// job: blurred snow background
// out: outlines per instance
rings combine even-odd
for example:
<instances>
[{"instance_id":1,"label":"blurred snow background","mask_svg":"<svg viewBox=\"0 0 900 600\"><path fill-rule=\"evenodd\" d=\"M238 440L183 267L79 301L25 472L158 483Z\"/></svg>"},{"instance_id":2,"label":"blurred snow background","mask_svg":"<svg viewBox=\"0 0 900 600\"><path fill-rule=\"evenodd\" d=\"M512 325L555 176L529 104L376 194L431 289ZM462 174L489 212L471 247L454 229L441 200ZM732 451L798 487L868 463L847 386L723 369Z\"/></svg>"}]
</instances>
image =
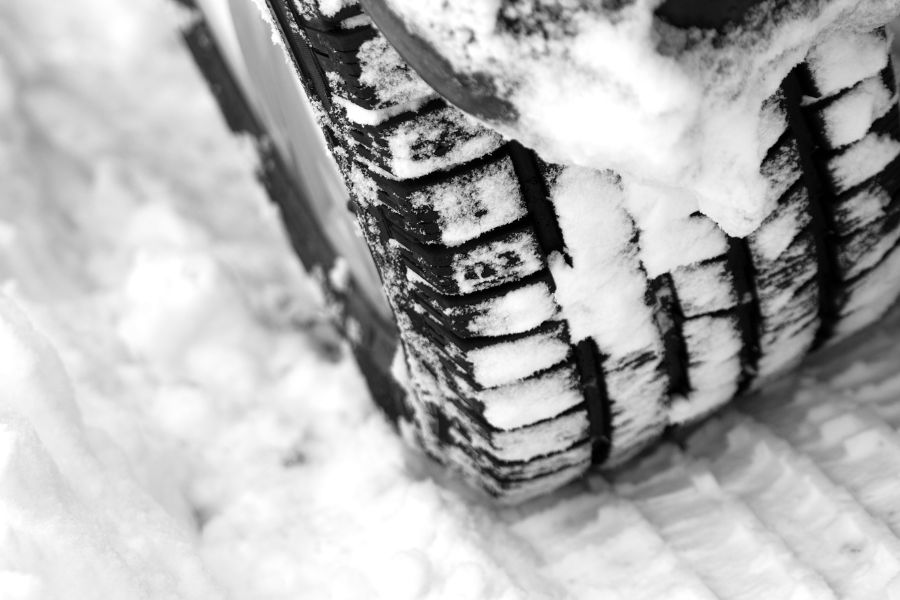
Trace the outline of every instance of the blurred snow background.
<instances>
[{"instance_id":1,"label":"blurred snow background","mask_svg":"<svg viewBox=\"0 0 900 600\"><path fill-rule=\"evenodd\" d=\"M830 353L833 359L746 410L725 414L682 452L670 445L615 488L598 479L520 509L494 510L408 453L372 406L360 377L328 324L316 290L297 266L273 210L253 176L252 147L230 136L176 32L180 12L163 0L3 0L0 5L0 592L2 600L184 598L438 598L727 597L829 597L866 581L885 591L900 571L897 517L889 510L900 461L897 425L897 318L862 345Z\"/></svg>"}]
</instances>

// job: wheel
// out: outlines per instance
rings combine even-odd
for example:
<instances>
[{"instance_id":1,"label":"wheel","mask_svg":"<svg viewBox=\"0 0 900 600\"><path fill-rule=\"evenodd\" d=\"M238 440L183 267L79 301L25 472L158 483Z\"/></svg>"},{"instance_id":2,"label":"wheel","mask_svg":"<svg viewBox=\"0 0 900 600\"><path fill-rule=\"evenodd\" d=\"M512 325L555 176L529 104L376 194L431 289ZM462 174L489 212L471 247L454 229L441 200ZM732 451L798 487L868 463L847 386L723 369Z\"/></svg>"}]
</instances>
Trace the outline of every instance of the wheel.
<instances>
[{"instance_id":1,"label":"wheel","mask_svg":"<svg viewBox=\"0 0 900 600\"><path fill-rule=\"evenodd\" d=\"M374 396L405 437L434 458L452 466L492 495L515 502L561 486L592 468L620 465L669 429L699 420L732 398L795 366L807 353L876 321L900 294L900 189L900 122L885 30L823 41L765 105L769 149L761 165L775 207L758 231L743 239L729 237L711 221L671 198L663 221L655 198L621 193L626 183L613 173L545 163L529 149L502 137L444 101L405 63L353 0L344 0L332 14L324 14L315 2L269 0L257 8L251 0L201 1L184 35L234 130L254 137L261 156L260 176L282 212L288 232L305 266L320 279ZM368 264L355 237L339 233L354 218L372 256ZM326 167L329 149L341 177ZM382 284L374 284L373 262Z\"/></svg>"}]
</instances>

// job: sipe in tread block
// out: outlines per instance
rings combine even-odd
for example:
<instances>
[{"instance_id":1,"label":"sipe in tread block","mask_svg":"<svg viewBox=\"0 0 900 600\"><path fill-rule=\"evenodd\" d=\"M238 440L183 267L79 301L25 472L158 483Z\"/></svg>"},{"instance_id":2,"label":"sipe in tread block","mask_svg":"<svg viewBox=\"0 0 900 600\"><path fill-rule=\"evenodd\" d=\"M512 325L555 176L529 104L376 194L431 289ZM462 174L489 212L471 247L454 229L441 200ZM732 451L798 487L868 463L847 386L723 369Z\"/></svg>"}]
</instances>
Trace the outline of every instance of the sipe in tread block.
<instances>
[{"instance_id":1,"label":"sipe in tread block","mask_svg":"<svg viewBox=\"0 0 900 600\"><path fill-rule=\"evenodd\" d=\"M491 494L514 502L559 487L595 466L614 466L627 460L670 428L692 422L796 363L811 350L877 319L900 290L900 208L898 204L900 141L895 92L883 29L863 35L867 52L854 78L835 66L843 51L830 41L817 48L764 107L772 131L760 169L767 181L770 213L758 230L745 239L730 238L706 217L689 211L661 227L615 176L544 163L530 150L501 138L436 95L396 53L355 3L328 17L310 1L267 0L270 12L351 194L355 214L380 273L396 322L396 330L375 324L374 312L354 290L333 292L344 316L364 332L352 345L374 394L406 436L436 460L449 464ZM306 200L294 191L284 162L263 144L264 133L247 109L229 108L241 91L191 33L187 39L217 92L232 126L259 139L267 188L281 208L294 244L309 269L329 271L337 253L316 247L327 243ZM611 309L596 318L613 320L627 292L630 316L641 315L640 330L618 337L599 326L588 332L571 310L572 276L597 288L591 302ZM573 181L600 181L592 214L568 214L564 197ZM621 226L603 240L603 262L578 243L581 228L607 232L610 222ZM869 107L868 119L845 120L861 103Z\"/></svg>"}]
</instances>

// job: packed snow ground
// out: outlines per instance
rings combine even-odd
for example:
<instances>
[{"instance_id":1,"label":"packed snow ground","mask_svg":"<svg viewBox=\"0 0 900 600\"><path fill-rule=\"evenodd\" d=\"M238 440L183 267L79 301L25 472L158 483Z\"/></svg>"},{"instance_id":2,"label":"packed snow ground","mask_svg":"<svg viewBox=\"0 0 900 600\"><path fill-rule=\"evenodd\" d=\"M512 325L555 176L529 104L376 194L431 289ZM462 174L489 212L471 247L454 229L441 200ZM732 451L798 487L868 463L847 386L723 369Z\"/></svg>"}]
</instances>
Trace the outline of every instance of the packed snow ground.
<instances>
[{"instance_id":1,"label":"packed snow ground","mask_svg":"<svg viewBox=\"0 0 900 600\"><path fill-rule=\"evenodd\" d=\"M757 598L854 596L885 597L900 575L900 522L894 509L899 469L900 319L819 361L823 364L705 427L682 451L670 445L613 484L597 479L518 509L495 509L404 448L372 406L363 383L327 322L314 286L300 273L273 211L253 177L253 149L229 135L175 31L179 13L162 0L7 0L0 4L0 510L0 596L3 600L177 598L387 598Z\"/></svg>"}]
</instances>

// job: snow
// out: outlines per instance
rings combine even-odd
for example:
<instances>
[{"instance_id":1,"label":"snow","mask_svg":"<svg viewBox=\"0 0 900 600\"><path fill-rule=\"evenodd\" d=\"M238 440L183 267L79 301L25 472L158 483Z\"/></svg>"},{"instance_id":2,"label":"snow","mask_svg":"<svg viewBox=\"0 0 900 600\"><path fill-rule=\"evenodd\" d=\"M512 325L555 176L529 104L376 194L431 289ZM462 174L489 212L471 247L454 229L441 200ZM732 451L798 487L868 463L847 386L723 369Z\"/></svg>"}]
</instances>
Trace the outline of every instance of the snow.
<instances>
[{"instance_id":1,"label":"snow","mask_svg":"<svg viewBox=\"0 0 900 600\"><path fill-rule=\"evenodd\" d=\"M295 263L275 213L253 176L254 158L248 143L229 136L173 28L185 15L156 0L18 0L0 4L0 512L0 595L4 600L174 598L197 599L363 598L494 599L615 597L633 599L738 597L742 590L763 590L753 597L828 597L823 581L844 590L856 583L898 585L896 474L900 467L898 313L782 384L789 390L765 390L704 427L686 450L666 444L625 476L595 477L518 508L499 508L405 446L373 408L359 374L326 319L319 292ZM497 425L513 429L579 401L561 394L558 405L538 402L548 387L563 386L572 373L563 370L515 398L496 394L487 412ZM884 264L884 276L900 282L895 261ZM636 382L612 380L613 393ZM588 459L583 445L571 454Z\"/></svg>"},{"instance_id":2,"label":"snow","mask_svg":"<svg viewBox=\"0 0 900 600\"><path fill-rule=\"evenodd\" d=\"M808 56L808 65L816 87L820 97L829 97L841 90L851 86L862 79L876 75L887 66L887 49L890 41L886 36L876 33L858 32L851 29L839 30L813 47Z\"/></svg>"},{"instance_id":3,"label":"snow","mask_svg":"<svg viewBox=\"0 0 900 600\"><path fill-rule=\"evenodd\" d=\"M776 261L787 250L802 228L807 224L808 218L798 213L798 208L793 206L789 209L773 213L765 228L761 228L750 240L751 247L764 261ZM803 189L800 194L806 194Z\"/></svg>"},{"instance_id":4,"label":"snow","mask_svg":"<svg viewBox=\"0 0 900 600\"><path fill-rule=\"evenodd\" d=\"M346 98L336 95L334 101L343 106L350 121L364 125L377 125L404 112L415 110L437 96L406 64L382 36L377 36L361 44L357 54L361 73L359 82L373 89L377 100L375 109L363 108ZM366 14L361 14L356 17L341 22L342 28L353 28L372 25ZM340 78L337 73L330 71L326 75L337 82L336 89L341 89Z\"/></svg>"},{"instance_id":5,"label":"snow","mask_svg":"<svg viewBox=\"0 0 900 600\"><path fill-rule=\"evenodd\" d=\"M890 195L880 186L866 187L851 195L847 202L842 202L836 214L836 219L845 231L852 231L869 224L886 215L886 211L890 205Z\"/></svg>"},{"instance_id":6,"label":"snow","mask_svg":"<svg viewBox=\"0 0 900 600\"><path fill-rule=\"evenodd\" d=\"M343 107L349 120L357 124L373 126L381 123L393 117L408 111L418 109L423 102L413 102L406 104L398 104L383 109L371 110L362 108L356 104L340 96L335 96L333 101ZM328 75L332 75L329 71Z\"/></svg>"},{"instance_id":7,"label":"snow","mask_svg":"<svg viewBox=\"0 0 900 600\"><path fill-rule=\"evenodd\" d=\"M725 310L734 307L738 302L725 261L721 260L715 262L680 268L671 273L674 286L678 291L678 299L682 312L686 318L696 317L707 312Z\"/></svg>"},{"instance_id":8,"label":"snow","mask_svg":"<svg viewBox=\"0 0 900 600\"><path fill-rule=\"evenodd\" d=\"M546 283L538 283L521 287L511 291L498 298L476 305L466 326L468 331L479 336L499 335L523 333L532 329L555 316L559 310Z\"/></svg>"},{"instance_id":9,"label":"snow","mask_svg":"<svg viewBox=\"0 0 900 600\"><path fill-rule=\"evenodd\" d=\"M455 246L475 238L486 232L524 217L527 213L519 192L511 161L505 159L468 173L457 176L444 183L413 192L408 199L415 208L429 209L437 213L441 229L441 241L447 246Z\"/></svg>"},{"instance_id":10,"label":"snow","mask_svg":"<svg viewBox=\"0 0 900 600\"><path fill-rule=\"evenodd\" d=\"M584 411L574 411L551 422L543 422L523 430L513 430L494 435L489 444L501 461L520 462L536 461L531 464L526 464L522 470L526 473L530 470L536 471L538 461L542 463L541 467L551 472L567 467L572 463L571 455L577 455L579 464L588 461L590 453L590 445L584 442L588 436L589 423ZM487 448L488 444L476 435L469 444L475 448ZM567 449L560 454L560 448ZM527 439L529 443L522 443Z\"/></svg>"},{"instance_id":11,"label":"snow","mask_svg":"<svg viewBox=\"0 0 900 600\"><path fill-rule=\"evenodd\" d=\"M541 377L529 379L520 385L500 387L485 391L479 396L484 405L484 416L488 423L500 429L509 430L529 425L554 417L579 404L584 400L574 387L575 375L570 369L556 371Z\"/></svg>"},{"instance_id":12,"label":"snow","mask_svg":"<svg viewBox=\"0 0 900 600\"><path fill-rule=\"evenodd\" d=\"M705 316L684 321L683 332L686 346L693 351L690 360L690 376L693 389L688 398L675 399L669 411L669 421L676 424L694 420L720 406L735 395L740 377L741 369L739 354L741 347L741 338L732 318L712 317Z\"/></svg>"},{"instance_id":13,"label":"snow","mask_svg":"<svg viewBox=\"0 0 900 600\"><path fill-rule=\"evenodd\" d=\"M484 289L500 281L512 281L537 272L543 267L542 259L536 240L531 233L520 232L492 241L490 241L454 258L452 266L452 278L462 294L480 289Z\"/></svg>"},{"instance_id":14,"label":"snow","mask_svg":"<svg viewBox=\"0 0 900 600\"><path fill-rule=\"evenodd\" d=\"M436 112L422 115L414 120L402 123L386 136L389 153L389 170L396 178L405 179L420 177L442 169L446 169L479 157L497 149L502 143L500 136L491 130L480 126L474 119L451 108L446 108ZM453 134L449 144L445 136L449 124L452 128ZM441 148L440 152L432 151L437 146Z\"/></svg>"},{"instance_id":15,"label":"snow","mask_svg":"<svg viewBox=\"0 0 900 600\"><path fill-rule=\"evenodd\" d=\"M697 217L694 203L689 195L680 195L658 187L624 182L626 192L624 202L641 234L640 259L648 277L653 278L681 267L690 265L721 256L727 251L727 239L725 234L712 220Z\"/></svg>"},{"instance_id":16,"label":"snow","mask_svg":"<svg viewBox=\"0 0 900 600\"><path fill-rule=\"evenodd\" d=\"M571 260L571 268L559 254L551 258L550 266L557 289L555 294L569 322L573 342L593 337L601 347L621 354L652 349L658 341L651 308L642 301L647 293L646 277L637 258L637 247L633 242L634 226L622 206L624 194L619 180L612 174L577 168L566 168L552 187L551 197L562 230L566 232L566 248ZM602 214L596 221L582 218L587 213ZM580 282L589 279L597 285L587 286ZM582 269L591 270L588 276Z\"/></svg>"},{"instance_id":17,"label":"snow","mask_svg":"<svg viewBox=\"0 0 900 600\"><path fill-rule=\"evenodd\" d=\"M676 197L689 197L692 204L733 236L745 236L756 230L771 208L759 170L768 118L763 108L788 73L814 49L813 74L827 94L883 68L887 49L884 36L868 34L900 12L900 4L894 0L835 0L811 3L764 2L748 18L751 26L717 34L695 30L676 30L652 17L659 0L611 3L574 2L551 6L542 2L448 2L444 0L387 0L388 7L402 17L410 31L424 39L449 61L461 81L470 76L489 77L498 96L510 103L517 115L493 123L499 130L533 148L549 161L617 171L625 180L673 190ZM836 68L832 59L854 58L840 63ZM666 194L656 200L667 203Z\"/></svg>"},{"instance_id":18,"label":"snow","mask_svg":"<svg viewBox=\"0 0 900 600\"><path fill-rule=\"evenodd\" d=\"M830 160L828 167L837 192L842 192L848 190L872 177L883 169L900 155L900 142L889 136L871 132L861 140Z\"/></svg>"},{"instance_id":19,"label":"snow","mask_svg":"<svg viewBox=\"0 0 900 600\"><path fill-rule=\"evenodd\" d=\"M760 114L760 120L758 132L759 139L758 152L767 152L777 141L786 130L788 126L787 119L787 115L783 105L784 95L780 92L772 96L764 102Z\"/></svg>"},{"instance_id":20,"label":"snow","mask_svg":"<svg viewBox=\"0 0 900 600\"><path fill-rule=\"evenodd\" d=\"M361 69L360 83L373 88L380 103L387 105L391 104L400 105L411 103L421 103L437 96L402 59L383 36L376 36L361 45L357 54Z\"/></svg>"},{"instance_id":21,"label":"snow","mask_svg":"<svg viewBox=\"0 0 900 600\"><path fill-rule=\"evenodd\" d=\"M555 329L548 332L539 332L514 341L498 343L469 351L466 356L472 363L474 376L477 382L486 387L491 387L512 383L525 377L553 366L565 360L569 351L569 344L557 335Z\"/></svg>"},{"instance_id":22,"label":"snow","mask_svg":"<svg viewBox=\"0 0 900 600\"><path fill-rule=\"evenodd\" d=\"M821 115L825 128L826 138L832 147L840 147L857 141L864 137L876 120L886 114L897 101L886 86L879 75L865 80L846 94L823 109Z\"/></svg>"}]
</instances>

